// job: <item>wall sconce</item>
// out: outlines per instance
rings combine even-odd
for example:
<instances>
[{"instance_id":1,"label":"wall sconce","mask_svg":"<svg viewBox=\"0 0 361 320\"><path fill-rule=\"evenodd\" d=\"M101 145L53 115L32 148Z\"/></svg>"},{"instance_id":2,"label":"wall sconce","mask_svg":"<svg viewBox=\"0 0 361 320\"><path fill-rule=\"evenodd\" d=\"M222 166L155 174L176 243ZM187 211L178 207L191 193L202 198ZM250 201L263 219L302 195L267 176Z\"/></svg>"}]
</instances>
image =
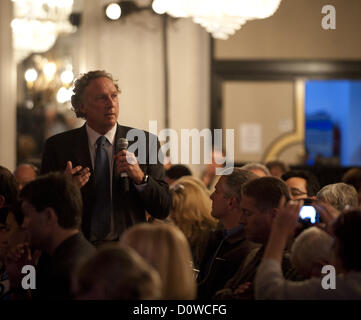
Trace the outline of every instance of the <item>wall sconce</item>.
<instances>
[{"instance_id":1,"label":"wall sconce","mask_svg":"<svg viewBox=\"0 0 361 320\"><path fill-rule=\"evenodd\" d=\"M69 102L72 94L73 94L71 86L74 78L73 68L71 64L67 59L54 61L51 61L40 55L35 55L29 60L28 67L26 70L24 75L26 82L28 96L32 101L35 95L39 94L43 97L45 104L52 103L55 99L61 105Z\"/></svg>"}]
</instances>

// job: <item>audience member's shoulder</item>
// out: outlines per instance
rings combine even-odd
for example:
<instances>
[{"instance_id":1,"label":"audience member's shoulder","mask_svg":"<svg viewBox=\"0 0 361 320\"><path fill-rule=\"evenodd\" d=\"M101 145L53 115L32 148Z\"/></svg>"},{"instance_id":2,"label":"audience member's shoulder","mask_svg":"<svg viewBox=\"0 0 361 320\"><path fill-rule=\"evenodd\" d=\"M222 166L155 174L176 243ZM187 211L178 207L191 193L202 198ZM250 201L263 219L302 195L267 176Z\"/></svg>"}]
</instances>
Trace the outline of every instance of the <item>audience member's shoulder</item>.
<instances>
[{"instance_id":1,"label":"audience member's shoulder","mask_svg":"<svg viewBox=\"0 0 361 320\"><path fill-rule=\"evenodd\" d=\"M82 252L83 251L88 253L92 253L96 251L95 247L87 240L81 232L80 231L77 235L76 233L74 244L77 248L78 250Z\"/></svg>"},{"instance_id":2,"label":"audience member's shoulder","mask_svg":"<svg viewBox=\"0 0 361 320\"><path fill-rule=\"evenodd\" d=\"M68 238L62 245L61 250L61 251L63 255L78 257L87 256L93 253L95 253L96 250L94 246L85 238L81 232L80 232Z\"/></svg>"}]
</instances>

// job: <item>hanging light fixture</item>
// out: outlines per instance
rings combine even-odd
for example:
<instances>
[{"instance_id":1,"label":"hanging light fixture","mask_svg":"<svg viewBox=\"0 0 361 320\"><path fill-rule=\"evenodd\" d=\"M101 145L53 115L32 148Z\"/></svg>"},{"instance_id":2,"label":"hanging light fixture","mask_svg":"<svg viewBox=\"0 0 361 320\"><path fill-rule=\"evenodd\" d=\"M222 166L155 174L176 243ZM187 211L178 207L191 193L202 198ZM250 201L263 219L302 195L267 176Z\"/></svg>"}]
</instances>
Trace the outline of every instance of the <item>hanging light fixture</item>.
<instances>
[{"instance_id":1,"label":"hanging light fixture","mask_svg":"<svg viewBox=\"0 0 361 320\"><path fill-rule=\"evenodd\" d=\"M192 18L194 22L204 27L207 31L211 33L214 38L222 39L226 39L236 31L240 29L243 24L250 20L267 18L273 15L278 8L281 0L154 0L152 6L156 12L164 12L176 18L184 18L188 17Z\"/></svg>"},{"instance_id":2,"label":"hanging light fixture","mask_svg":"<svg viewBox=\"0 0 361 320\"><path fill-rule=\"evenodd\" d=\"M72 12L73 0L12 0L14 3L14 18L11 23L13 34L13 46L15 50L15 59L17 63L33 52L44 52L50 49L54 44L59 34L64 33L70 33L75 31L76 27L69 22L69 16Z\"/></svg>"}]
</instances>

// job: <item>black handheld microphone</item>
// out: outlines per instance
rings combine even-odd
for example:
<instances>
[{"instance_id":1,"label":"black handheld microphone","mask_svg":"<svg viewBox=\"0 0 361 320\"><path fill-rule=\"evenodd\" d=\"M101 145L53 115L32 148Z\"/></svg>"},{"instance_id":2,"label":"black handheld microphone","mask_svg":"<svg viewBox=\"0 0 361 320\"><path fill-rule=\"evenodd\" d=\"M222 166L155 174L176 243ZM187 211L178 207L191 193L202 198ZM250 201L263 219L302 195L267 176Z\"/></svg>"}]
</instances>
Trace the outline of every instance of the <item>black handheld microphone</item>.
<instances>
[{"instance_id":1,"label":"black handheld microphone","mask_svg":"<svg viewBox=\"0 0 361 320\"><path fill-rule=\"evenodd\" d=\"M128 176L126 172L122 172L120 176L120 182L122 190L126 191L125 192L129 191L129 181ZM129 144L127 139L125 138L119 138L117 142L117 152L124 150L127 150Z\"/></svg>"}]
</instances>

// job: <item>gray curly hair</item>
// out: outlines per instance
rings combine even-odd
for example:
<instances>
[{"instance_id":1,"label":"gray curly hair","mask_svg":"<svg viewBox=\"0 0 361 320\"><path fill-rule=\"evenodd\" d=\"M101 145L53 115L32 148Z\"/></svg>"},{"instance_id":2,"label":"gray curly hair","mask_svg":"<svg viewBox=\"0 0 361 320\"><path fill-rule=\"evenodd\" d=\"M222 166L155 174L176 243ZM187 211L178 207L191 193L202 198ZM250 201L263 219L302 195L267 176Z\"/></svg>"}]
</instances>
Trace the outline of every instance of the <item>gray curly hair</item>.
<instances>
[{"instance_id":1,"label":"gray curly hair","mask_svg":"<svg viewBox=\"0 0 361 320\"><path fill-rule=\"evenodd\" d=\"M73 107L73 110L78 118L85 118L86 115L80 111L80 104L82 101L85 88L89 85L92 80L105 77L112 81L118 93L121 92L117 83L113 78L111 74L103 70L95 70L81 75L78 79L75 80L74 84L74 88L73 90L74 94L71 98L71 103Z\"/></svg>"},{"instance_id":2,"label":"gray curly hair","mask_svg":"<svg viewBox=\"0 0 361 320\"><path fill-rule=\"evenodd\" d=\"M337 183L331 184L325 186L317 193L316 198L329 203L337 209L341 211L345 209L347 205L348 207L354 208L358 206L358 195L356 190L353 186L343 183Z\"/></svg>"}]
</instances>

